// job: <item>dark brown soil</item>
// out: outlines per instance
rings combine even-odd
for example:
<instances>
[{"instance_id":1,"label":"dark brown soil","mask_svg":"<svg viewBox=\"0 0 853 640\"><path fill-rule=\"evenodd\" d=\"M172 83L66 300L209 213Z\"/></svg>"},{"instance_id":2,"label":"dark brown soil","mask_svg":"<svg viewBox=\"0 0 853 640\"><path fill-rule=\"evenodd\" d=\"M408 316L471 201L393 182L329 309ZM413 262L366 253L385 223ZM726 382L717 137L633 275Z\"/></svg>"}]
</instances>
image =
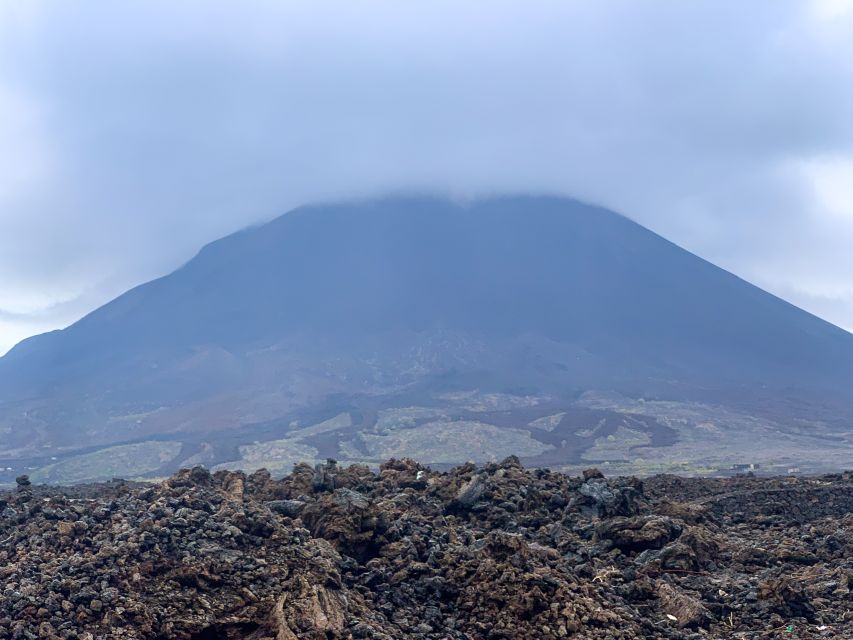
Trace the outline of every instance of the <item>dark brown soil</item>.
<instances>
[{"instance_id":1,"label":"dark brown soil","mask_svg":"<svg viewBox=\"0 0 853 640\"><path fill-rule=\"evenodd\" d=\"M438 473L410 461L388 461L377 475L363 467L297 466L291 475L277 482L262 471L252 475L191 469L153 486L117 482L70 489L24 486L0 497L0 639L248 639L421 638L425 639L574 638L604 639L853 638L853 481L849 473L811 478L686 479L669 476L606 479L592 469L581 479L541 470L526 470L513 457L502 463Z\"/></svg>"}]
</instances>

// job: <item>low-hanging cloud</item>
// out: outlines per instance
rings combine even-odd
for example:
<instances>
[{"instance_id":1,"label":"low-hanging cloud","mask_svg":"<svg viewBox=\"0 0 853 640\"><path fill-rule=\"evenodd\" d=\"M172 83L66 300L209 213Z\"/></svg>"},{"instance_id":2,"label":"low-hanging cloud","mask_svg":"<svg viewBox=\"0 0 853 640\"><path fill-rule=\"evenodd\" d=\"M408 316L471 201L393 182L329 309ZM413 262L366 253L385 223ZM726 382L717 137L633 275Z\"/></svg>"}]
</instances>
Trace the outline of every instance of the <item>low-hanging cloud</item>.
<instances>
[{"instance_id":1,"label":"low-hanging cloud","mask_svg":"<svg viewBox=\"0 0 853 640\"><path fill-rule=\"evenodd\" d=\"M853 4L844 0L741 2L449 2L200 2L47 2L12 0L0 5L0 352L27 335L66 324L134 284L170 271L205 242L305 202L404 190L432 190L461 198L516 191L560 193L611 206L702 256L842 326L853 327Z\"/></svg>"}]
</instances>

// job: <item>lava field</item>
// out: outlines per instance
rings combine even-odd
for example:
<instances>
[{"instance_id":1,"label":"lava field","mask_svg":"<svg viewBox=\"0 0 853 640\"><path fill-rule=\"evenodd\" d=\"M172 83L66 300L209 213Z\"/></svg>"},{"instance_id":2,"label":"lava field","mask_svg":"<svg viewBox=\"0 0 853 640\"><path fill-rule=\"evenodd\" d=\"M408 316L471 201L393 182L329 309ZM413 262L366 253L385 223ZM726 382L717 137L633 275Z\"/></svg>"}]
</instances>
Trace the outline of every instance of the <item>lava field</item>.
<instances>
[{"instance_id":1,"label":"lava field","mask_svg":"<svg viewBox=\"0 0 853 640\"><path fill-rule=\"evenodd\" d=\"M210 472L200 467L182 471L157 485L116 482L68 488L22 485L0 496L0 638L21 639L283 640L355 638L396 639L604 639L853 638L853 477L848 473L806 478L606 478L594 469L577 478L545 470L524 469L514 457L497 464L465 465L440 473L409 460L390 460L376 473L364 466L297 465L289 476L275 481L268 473Z\"/></svg>"}]
</instances>

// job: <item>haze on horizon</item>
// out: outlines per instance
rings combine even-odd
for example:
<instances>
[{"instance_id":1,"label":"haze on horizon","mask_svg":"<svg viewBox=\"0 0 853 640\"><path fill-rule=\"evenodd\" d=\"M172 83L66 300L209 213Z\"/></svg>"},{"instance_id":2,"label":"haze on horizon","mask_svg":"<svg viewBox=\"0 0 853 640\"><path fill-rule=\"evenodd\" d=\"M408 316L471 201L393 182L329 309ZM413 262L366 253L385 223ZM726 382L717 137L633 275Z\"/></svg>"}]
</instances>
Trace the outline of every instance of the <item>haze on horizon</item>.
<instances>
[{"instance_id":1,"label":"haze on horizon","mask_svg":"<svg viewBox=\"0 0 853 640\"><path fill-rule=\"evenodd\" d=\"M833 0L725 3L514 2L350 3L201 2L128 4L8 0L0 5L0 354L26 336L66 325L130 287L176 268L208 241L273 217L301 203L416 190L469 198L499 193L544 192L571 196L612 208L722 267L842 327L853 327L853 1Z\"/></svg>"}]
</instances>

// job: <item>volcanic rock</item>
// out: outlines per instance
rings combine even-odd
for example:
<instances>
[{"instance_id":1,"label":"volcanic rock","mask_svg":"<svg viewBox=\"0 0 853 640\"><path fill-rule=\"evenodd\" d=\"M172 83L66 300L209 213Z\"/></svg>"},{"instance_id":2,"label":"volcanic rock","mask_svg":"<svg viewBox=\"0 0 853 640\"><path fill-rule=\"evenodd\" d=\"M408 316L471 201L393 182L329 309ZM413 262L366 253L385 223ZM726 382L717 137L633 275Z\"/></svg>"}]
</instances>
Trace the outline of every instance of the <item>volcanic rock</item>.
<instances>
[{"instance_id":1,"label":"volcanic rock","mask_svg":"<svg viewBox=\"0 0 853 640\"><path fill-rule=\"evenodd\" d=\"M546 470L525 470L515 458L438 472L408 460L389 460L376 474L364 466L296 465L291 475L276 481L267 473L185 470L158 484L113 483L65 488L38 486L0 496L0 638L66 640L257 640L410 639L419 640L540 639L626 640L777 637L780 629L795 628L797 638L853 638L853 617L849 613L853 544L850 477L702 480L577 478ZM779 505L799 504L787 518Z\"/></svg>"}]
</instances>

